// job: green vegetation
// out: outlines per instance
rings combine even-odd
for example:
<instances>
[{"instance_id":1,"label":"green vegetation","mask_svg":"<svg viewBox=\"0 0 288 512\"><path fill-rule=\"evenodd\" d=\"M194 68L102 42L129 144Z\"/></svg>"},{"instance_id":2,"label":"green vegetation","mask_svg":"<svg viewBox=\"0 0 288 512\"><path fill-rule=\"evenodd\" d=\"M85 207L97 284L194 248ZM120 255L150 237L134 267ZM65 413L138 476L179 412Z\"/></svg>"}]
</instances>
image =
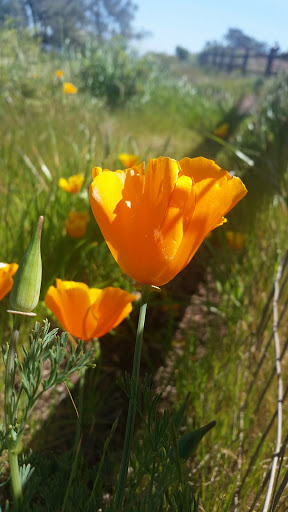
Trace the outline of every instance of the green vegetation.
<instances>
[{"instance_id":1,"label":"green vegetation","mask_svg":"<svg viewBox=\"0 0 288 512\"><path fill-rule=\"evenodd\" d=\"M110 46L91 44L62 54L45 53L28 32L20 33L7 25L0 32L1 51L0 62L0 261L20 263L39 215L44 215L41 249L43 276L36 328L29 341L35 321L28 317L23 321L17 367L34 393L26 393L27 411L19 424L23 434L20 457L21 477L25 483L22 511L43 512L112 510L121 456L127 401L133 387L126 371L130 374L139 305L135 305L129 318L109 334L74 354L65 334L55 340L43 321L47 317L53 328L60 326L42 301L48 288L57 278L84 282L93 287L118 286L132 292L133 284L116 264L90 211L88 196L92 167L97 166L113 170L122 167L118 157L121 152L134 153L142 160L162 155L179 159L185 156L206 156L243 179L249 193L228 216L228 222L205 240L191 264L158 294L153 294L148 306L142 363L143 385L137 399L137 420L123 511L262 511L276 442L277 381L273 335L277 310L284 396L287 395L287 229L288 202L287 131L288 78L284 75L264 81L251 77L205 75L192 61L152 55L139 59L119 43ZM271 512L287 510L286 434L288 425L287 404L283 401L282 446ZM91 216L85 236L75 240L66 233L65 221L71 210L88 212ZM177 440L214 420L218 422L190 454L183 458ZM1 510L13 510L8 478L6 449L1 454ZM0 302L0 329L4 353L10 336L9 295ZM58 187L58 180L82 172L85 181L80 193L71 195ZM48 388L56 383L56 389L45 393L31 410L37 390L32 378L35 372ZM66 378L83 357L85 364L92 352L96 366ZM238 248L226 239L228 230L244 235ZM78 88L78 94L63 95L63 80L71 82ZM49 365L66 360L60 375L57 371L49 382ZM279 297L275 299L274 281L283 261ZM47 363L40 368L37 356L37 340ZM26 376L24 364L31 346L30 374ZM4 402L4 382L1 378L0 404ZM65 71L62 79L55 76L56 69ZM78 416L68 395L73 397Z\"/></svg>"},{"instance_id":2,"label":"green vegetation","mask_svg":"<svg viewBox=\"0 0 288 512\"><path fill-rule=\"evenodd\" d=\"M43 44L59 51L68 45L75 47L81 46L85 41L88 34L92 34L101 42L116 34L128 38L134 36L131 25L135 13L136 5L130 0L77 0L40 0L36 2L29 0L0 0L0 25L4 23L7 18L13 22L13 26L19 30L32 28L34 35L40 38Z\"/></svg>"}]
</instances>

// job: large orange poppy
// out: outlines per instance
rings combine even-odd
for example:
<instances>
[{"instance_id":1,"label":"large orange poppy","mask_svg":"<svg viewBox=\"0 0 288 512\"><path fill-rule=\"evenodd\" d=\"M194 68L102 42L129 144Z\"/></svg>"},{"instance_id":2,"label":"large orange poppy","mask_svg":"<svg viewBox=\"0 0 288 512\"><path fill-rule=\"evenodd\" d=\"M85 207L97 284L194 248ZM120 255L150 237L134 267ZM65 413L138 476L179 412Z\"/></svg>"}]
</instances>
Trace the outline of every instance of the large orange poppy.
<instances>
[{"instance_id":1,"label":"large orange poppy","mask_svg":"<svg viewBox=\"0 0 288 512\"><path fill-rule=\"evenodd\" d=\"M231 176L212 161L202 157L190 159L184 158L178 162L165 156L149 160L145 171L144 164L123 171L119 170L114 172L96 167L93 170L93 181L90 187L90 201L94 216L115 259L124 272L140 283L160 286L168 282L188 264L208 233L225 222L225 216L248 191L239 178Z\"/></svg>"}]
</instances>

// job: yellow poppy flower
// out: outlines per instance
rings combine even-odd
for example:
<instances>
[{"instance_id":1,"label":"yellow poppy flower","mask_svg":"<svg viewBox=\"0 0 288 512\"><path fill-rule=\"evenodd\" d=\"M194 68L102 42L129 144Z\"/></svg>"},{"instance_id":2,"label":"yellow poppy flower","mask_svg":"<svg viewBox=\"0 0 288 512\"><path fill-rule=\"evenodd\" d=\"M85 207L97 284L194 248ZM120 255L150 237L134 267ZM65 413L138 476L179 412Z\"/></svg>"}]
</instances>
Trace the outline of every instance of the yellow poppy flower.
<instances>
[{"instance_id":1,"label":"yellow poppy flower","mask_svg":"<svg viewBox=\"0 0 288 512\"><path fill-rule=\"evenodd\" d=\"M236 249L241 249L245 246L247 245L247 239L244 234L243 234L239 232L235 232L228 230L226 233L227 240L231 248Z\"/></svg>"},{"instance_id":2,"label":"yellow poppy flower","mask_svg":"<svg viewBox=\"0 0 288 512\"><path fill-rule=\"evenodd\" d=\"M73 84L69 82L64 82L63 87L63 92L65 95L72 94L76 94L78 91L77 87Z\"/></svg>"},{"instance_id":3,"label":"yellow poppy flower","mask_svg":"<svg viewBox=\"0 0 288 512\"><path fill-rule=\"evenodd\" d=\"M64 71L60 69L59 69L55 71L55 74L58 79L59 79L63 78L64 74Z\"/></svg>"},{"instance_id":4,"label":"yellow poppy flower","mask_svg":"<svg viewBox=\"0 0 288 512\"><path fill-rule=\"evenodd\" d=\"M133 154L121 153L118 157L120 161L124 166L126 168L130 168L136 165L138 165L140 164L140 160L138 156Z\"/></svg>"},{"instance_id":5,"label":"yellow poppy flower","mask_svg":"<svg viewBox=\"0 0 288 512\"><path fill-rule=\"evenodd\" d=\"M80 173L77 174L72 176L67 179L63 178L60 178L58 182L59 187L66 191L70 193L76 194L80 191L84 181L84 176Z\"/></svg>"},{"instance_id":6,"label":"yellow poppy flower","mask_svg":"<svg viewBox=\"0 0 288 512\"><path fill-rule=\"evenodd\" d=\"M137 297L119 288L108 287L103 289L89 288L85 283L69 281L63 281L60 279L56 279L56 287L50 286L44 298L45 304L49 308L66 331L77 338L87 341L93 338L99 338L118 325L131 312L132 308L131 304Z\"/></svg>"},{"instance_id":7,"label":"yellow poppy flower","mask_svg":"<svg viewBox=\"0 0 288 512\"><path fill-rule=\"evenodd\" d=\"M66 230L69 235L73 238L77 239L83 237L86 231L87 225L89 221L89 214L86 212L78 212L70 211L68 217L65 222Z\"/></svg>"},{"instance_id":8,"label":"yellow poppy flower","mask_svg":"<svg viewBox=\"0 0 288 512\"><path fill-rule=\"evenodd\" d=\"M226 139L225 138L227 137L229 130L229 125L230 124L226 123L221 124L221 125L214 129L213 133L220 138Z\"/></svg>"},{"instance_id":9,"label":"yellow poppy flower","mask_svg":"<svg viewBox=\"0 0 288 512\"><path fill-rule=\"evenodd\" d=\"M18 268L18 264L14 263L9 264L5 263L0 263L0 300L11 291L13 283L13 279L12 277L16 272Z\"/></svg>"},{"instance_id":10,"label":"yellow poppy flower","mask_svg":"<svg viewBox=\"0 0 288 512\"><path fill-rule=\"evenodd\" d=\"M94 179L90 187L90 200L93 213L112 254L122 270L139 283L160 286L166 284L187 265L208 233L225 222L225 216L248 191L239 178L231 177L228 172L216 165L214 161L201 157L192 159L184 158L179 161L164 157L149 160L145 172L144 163L131 169L113 172L95 167L93 171Z\"/></svg>"}]
</instances>

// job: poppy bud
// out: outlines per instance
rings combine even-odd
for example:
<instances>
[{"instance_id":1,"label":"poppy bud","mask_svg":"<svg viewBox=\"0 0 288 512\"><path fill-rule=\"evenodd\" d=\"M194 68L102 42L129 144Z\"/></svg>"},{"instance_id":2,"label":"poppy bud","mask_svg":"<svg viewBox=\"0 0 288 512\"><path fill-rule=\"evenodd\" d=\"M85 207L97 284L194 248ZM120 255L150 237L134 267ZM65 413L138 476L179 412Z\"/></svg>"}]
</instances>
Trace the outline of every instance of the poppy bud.
<instances>
[{"instance_id":1,"label":"poppy bud","mask_svg":"<svg viewBox=\"0 0 288 512\"><path fill-rule=\"evenodd\" d=\"M42 266L40 246L41 235L44 217L40 216L35 230L29 246L24 255L14 278L14 281L10 296L10 305L15 311L31 312L38 304L41 286L42 274Z\"/></svg>"},{"instance_id":2,"label":"poppy bud","mask_svg":"<svg viewBox=\"0 0 288 512\"><path fill-rule=\"evenodd\" d=\"M201 440L209 430L211 430L216 424L215 419L206 425L184 435L178 440L178 450L180 458L186 460L189 458L197 447Z\"/></svg>"}]
</instances>

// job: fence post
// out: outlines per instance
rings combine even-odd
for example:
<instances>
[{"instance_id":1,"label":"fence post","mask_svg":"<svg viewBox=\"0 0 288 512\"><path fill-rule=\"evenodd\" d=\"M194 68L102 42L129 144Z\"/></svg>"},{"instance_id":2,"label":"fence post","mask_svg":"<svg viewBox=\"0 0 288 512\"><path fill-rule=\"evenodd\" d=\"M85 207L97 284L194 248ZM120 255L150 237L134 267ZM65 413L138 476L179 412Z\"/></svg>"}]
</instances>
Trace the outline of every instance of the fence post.
<instances>
[{"instance_id":1,"label":"fence post","mask_svg":"<svg viewBox=\"0 0 288 512\"><path fill-rule=\"evenodd\" d=\"M227 71L228 73L232 71L234 68L235 52L235 48L230 48L230 54L228 58L227 67Z\"/></svg>"},{"instance_id":2,"label":"fence post","mask_svg":"<svg viewBox=\"0 0 288 512\"><path fill-rule=\"evenodd\" d=\"M219 50L218 67L219 70L223 69L224 65L225 57L226 51L225 53L225 48L224 48L220 50Z\"/></svg>"},{"instance_id":3,"label":"fence post","mask_svg":"<svg viewBox=\"0 0 288 512\"><path fill-rule=\"evenodd\" d=\"M245 75L247 71L247 67L249 56L249 48L247 48L243 56L242 64L241 69L243 75Z\"/></svg>"},{"instance_id":4,"label":"fence post","mask_svg":"<svg viewBox=\"0 0 288 512\"><path fill-rule=\"evenodd\" d=\"M217 67L217 62L218 52L218 48L214 48L213 51L212 56L212 60L211 64L213 67Z\"/></svg>"},{"instance_id":5,"label":"fence post","mask_svg":"<svg viewBox=\"0 0 288 512\"><path fill-rule=\"evenodd\" d=\"M265 76L270 76L272 73L272 69L273 61L276 55L279 50L279 46L278 45L274 45L276 46L272 47L268 55L267 60L266 68L265 72Z\"/></svg>"},{"instance_id":6,"label":"fence post","mask_svg":"<svg viewBox=\"0 0 288 512\"><path fill-rule=\"evenodd\" d=\"M209 54L208 51L204 51L200 53L199 58L199 63L201 66L205 66L207 63L208 58Z\"/></svg>"}]
</instances>

